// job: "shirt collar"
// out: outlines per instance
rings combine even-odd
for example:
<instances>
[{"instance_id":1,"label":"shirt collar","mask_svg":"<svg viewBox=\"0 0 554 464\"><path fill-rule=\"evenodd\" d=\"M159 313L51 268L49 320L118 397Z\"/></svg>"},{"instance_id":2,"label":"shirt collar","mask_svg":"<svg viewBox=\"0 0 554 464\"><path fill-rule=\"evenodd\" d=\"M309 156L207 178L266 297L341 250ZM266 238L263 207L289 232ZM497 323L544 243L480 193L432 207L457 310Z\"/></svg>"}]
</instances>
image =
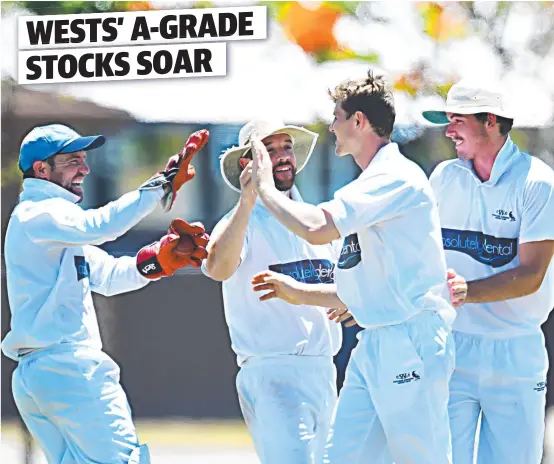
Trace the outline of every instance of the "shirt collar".
<instances>
[{"instance_id":1,"label":"shirt collar","mask_svg":"<svg viewBox=\"0 0 554 464\"><path fill-rule=\"evenodd\" d=\"M494 163L490 178L486 183L493 185L497 184L500 179L504 173L508 171L519 152L517 145L516 146L508 135L505 143L499 152L496 158Z\"/></svg>"},{"instance_id":2,"label":"shirt collar","mask_svg":"<svg viewBox=\"0 0 554 464\"><path fill-rule=\"evenodd\" d=\"M20 201L31 200L43 200L51 198L63 198L76 204L80 199L80 197L76 195L55 183L46 180L34 178L24 179L23 185L23 189L20 195Z\"/></svg>"},{"instance_id":3,"label":"shirt collar","mask_svg":"<svg viewBox=\"0 0 554 464\"><path fill-rule=\"evenodd\" d=\"M391 158L400 153L397 143L390 142L380 148L370 162L366 169L362 171L359 177L363 178L369 175L378 166L383 163L391 160Z\"/></svg>"},{"instance_id":4,"label":"shirt collar","mask_svg":"<svg viewBox=\"0 0 554 464\"><path fill-rule=\"evenodd\" d=\"M474 170L472 161L466 161L458 160L461 166L469 170L477 180L485 185L492 186L496 185L504 173L506 173L510 168L516 157L520 152L516 144L515 145L509 136L508 136L506 141L498 153L495 159L489 180L482 182L476 174Z\"/></svg>"}]
</instances>

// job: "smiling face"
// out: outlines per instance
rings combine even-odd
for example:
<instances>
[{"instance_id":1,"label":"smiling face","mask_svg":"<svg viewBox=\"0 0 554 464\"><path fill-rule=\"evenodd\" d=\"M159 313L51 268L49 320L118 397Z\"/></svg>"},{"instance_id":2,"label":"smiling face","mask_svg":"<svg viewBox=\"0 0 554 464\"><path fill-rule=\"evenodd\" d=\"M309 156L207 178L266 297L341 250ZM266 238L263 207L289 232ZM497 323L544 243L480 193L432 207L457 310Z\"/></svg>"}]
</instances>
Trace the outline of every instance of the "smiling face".
<instances>
[{"instance_id":1,"label":"smiling face","mask_svg":"<svg viewBox=\"0 0 554 464\"><path fill-rule=\"evenodd\" d=\"M450 121L447 129L445 135L450 138L455 144L457 155L460 159L467 161L474 160L476 156L482 149L490 143L490 135L486 128L484 123L480 121L473 115L465 115L453 113L447 113L447 116Z\"/></svg>"},{"instance_id":2,"label":"smiling face","mask_svg":"<svg viewBox=\"0 0 554 464\"><path fill-rule=\"evenodd\" d=\"M71 153L54 155L53 159L53 167L46 161L36 161L33 166L36 177L55 183L79 197L79 201L82 201L83 197L82 183L85 177L90 171L86 163L86 153L81 151Z\"/></svg>"},{"instance_id":3,"label":"smiling face","mask_svg":"<svg viewBox=\"0 0 554 464\"><path fill-rule=\"evenodd\" d=\"M296 158L293 149L293 139L287 134L277 134L266 137L262 140L270 156L273 167L273 175L276 188L280 191L288 191L293 187L297 170L296 167ZM247 159L252 159L252 154L250 150L245 155ZM240 164L244 168L246 161Z\"/></svg>"},{"instance_id":4,"label":"smiling face","mask_svg":"<svg viewBox=\"0 0 554 464\"><path fill-rule=\"evenodd\" d=\"M355 128L356 126L354 117L349 117L345 110L342 107L341 102L337 102L335 106L333 123L329 127L329 131L335 134L336 139L335 144L335 152L339 157L354 153L356 148L352 146L355 140Z\"/></svg>"}]
</instances>

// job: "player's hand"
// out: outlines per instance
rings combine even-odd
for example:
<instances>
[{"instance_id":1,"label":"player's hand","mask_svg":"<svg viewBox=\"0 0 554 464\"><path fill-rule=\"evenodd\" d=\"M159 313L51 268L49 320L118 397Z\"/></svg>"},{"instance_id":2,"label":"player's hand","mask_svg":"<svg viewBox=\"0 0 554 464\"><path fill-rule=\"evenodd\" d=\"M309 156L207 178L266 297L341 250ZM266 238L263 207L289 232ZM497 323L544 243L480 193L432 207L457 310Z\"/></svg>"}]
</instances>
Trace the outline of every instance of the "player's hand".
<instances>
[{"instance_id":1,"label":"player's hand","mask_svg":"<svg viewBox=\"0 0 554 464\"><path fill-rule=\"evenodd\" d=\"M170 225L170 230L179 236L179 244L173 249L173 253L179 258L186 258L191 262L187 264L197 268L201 266L203 260L207 258L207 245L209 241L209 236L205 231L204 225L199 222L189 223L179 218L175 218Z\"/></svg>"},{"instance_id":2,"label":"player's hand","mask_svg":"<svg viewBox=\"0 0 554 464\"><path fill-rule=\"evenodd\" d=\"M279 298L291 304L296 305L302 304L300 300L301 288L301 284L290 276L270 271L262 271L254 276L251 283L252 283L254 291L264 291L268 290L270 291L259 298L260 301L266 301L275 298Z\"/></svg>"},{"instance_id":3,"label":"player's hand","mask_svg":"<svg viewBox=\"0 0 554 464\"><path fill-rule=\"evenodd\" d=\"M357 325L357 321L355 320L353 316L347 309L341 308L331 308L326 311L329 316L329 320L335 320L336 323L340 323L345 321L345 327L351 327Z\"/></svg>"},{"instance_id":4,"label":"player's hand","mask_svg":"<svg viewBox=\"0 0 554 464\"><path fill-rule=\"evenodd\" d=\"M269 187L275 187L275 184L273 176L273 167L270 156L263 142L255 134L251 138L251 149L253 157L252 174L252 178L255 190L259 193L261 189Z\"/></svg>"},{"instance_id":5,"label":"player's hand","mask_svg":"<svg viewBox=\"0 0 554 464\"><path fill-rule=\"evenodd\" d=\"M142 248L136 256L136 265L140 274L149 279L156 279L172 275L179 269L187 266L200 267L202 259L207 257L206 247L209 238L202 224L198 223L189 224L181 219L176 219L171 222L169 230L160 240Z\"/></svg>"},{"instance_id":6,"label":"player's hand","mask_svg":"<svg viewBox=\"0 0 554 464\"><path fill-rule=\"evenodd\" d=\"M188 139L181 152L169 158L168 162L164 170L157 173L147 181L140 186L140 190L149 189L155 189L161 186L164 190L164 195L161 200L162 206L166 212L171 210L178 192L181 187L195 176L195 169L190 163L194 155L200 151L207 143L209 139L209 133L205 128L192 134Z\"/></svg>"},{"instance_id":7,"label":"player's hand","mask_svg":"<svg viewBox=\"0 0 554 464\"><path fill-rule=\"evenodd\" d=\"M465 278L457 274L455 270L451 269L447 269L447 283L451 300L451 304L455 307L459 307L463 305L467 297L467 293L468 287Z\"/></svg>"},{"instance_id":8,"label":"player's hand","mask_svg":"<svg viewBox=\"0 0 554 464\"><path fill-rule=\"evenodd\" d=\"M246 165L241 174L239 179L241 187L241 201L250 206L254 206L257 197L257 193L254 188L254 184L252 180L252 167L253 161L249 161Z\"/></svg>"}]
</instances>

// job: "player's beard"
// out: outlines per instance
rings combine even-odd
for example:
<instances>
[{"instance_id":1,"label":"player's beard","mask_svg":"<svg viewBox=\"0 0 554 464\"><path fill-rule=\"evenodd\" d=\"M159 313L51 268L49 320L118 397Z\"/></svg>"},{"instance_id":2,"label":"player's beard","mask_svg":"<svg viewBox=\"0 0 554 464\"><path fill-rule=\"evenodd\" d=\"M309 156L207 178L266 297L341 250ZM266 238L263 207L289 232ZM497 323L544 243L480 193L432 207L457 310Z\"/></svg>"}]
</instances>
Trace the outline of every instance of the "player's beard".
<instances>
[{"instance_id":1,"label":"player's beard","mask_svg":"<svg viewBox=\"0 0 554 464\"><path fill-rule=\"evenodd\" d=\"M275 185L278 191L287 192L293 187L296 175L296 168L289 163L285 163L274 167L273 173ZM282 180L276 177L276 168L283 166L284 165L291 166L291 174L290 179Z\"/></svg>"},{"instance_id":2,"label":"player's beard","mask_svg":"<svg viewBox=\"0 0 554 464\"><path fill-rule=\"evenodd\" d=\"M68 181L62 182L61 181L54 178L55 179L50 179L50 183L51 182L58 185L62 188L70 192L74 195L78 196L80 198L75 202L80 204L83 200L83 184L80 184L78 187L73 185L72 181Z\"/></svg>"}]
</instances>

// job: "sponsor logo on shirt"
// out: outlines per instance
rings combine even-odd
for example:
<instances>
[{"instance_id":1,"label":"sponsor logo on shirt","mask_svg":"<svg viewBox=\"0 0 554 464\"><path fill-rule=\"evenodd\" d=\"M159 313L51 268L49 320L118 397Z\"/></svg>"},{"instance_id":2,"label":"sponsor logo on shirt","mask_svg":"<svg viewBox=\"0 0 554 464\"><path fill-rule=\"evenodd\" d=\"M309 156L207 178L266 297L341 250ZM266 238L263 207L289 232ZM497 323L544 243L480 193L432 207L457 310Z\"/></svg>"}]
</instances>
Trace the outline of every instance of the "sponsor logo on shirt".
<instances>
[{"instance_id":1,"label":"sponsor logo on shirt","mask_svg":"<svg viewBox=\"0 0 554 464\"><path fill-rule=\"evenodd\" d=\"M518 238L500 238L474 231L465 231L443 228L442 232L443 246L444 250L458 251L468 255L477 261L495 268L501 267L511 262L517 255Z\"/></svg>"},{"instance_id":2,"label":"sponsor logo on shirt","mask_svg":"<svg viewBox=\"0 0 554 464\"><path fill-rule=\"evenodd\" d=\"M74 260L75 266L77 273L77 277L78 281L85 278L89 278L90 276L90 268L89 263L85 260L84 256L74 256Z\"/></svg>"},{"instance_id":3,"label":"sponsor logo on shirt","mask_svg":"<svg viewBox=\"0 0 554 464\"><path fill-rule=\"evenodd\" d=\"M415 370L411 372L398 374L393 382L395 384L402 384L420 380L420 374L419 376Z\"/></svg>"},{"instance_id":4,"label":"sponsor logo on shirt","mask_svg":"<svg viewBox=\"0 0 554 464\"><path fill-rule=\"evenodd\" d=\"M345 237L342 248L339 258L337 267L340 269L349 269L354 267L361 262L361 250L357 233Z\"/></svg>"},{"instance_id":5,"label":"sponsor logo on shirt","mask_svg":"<svg viewBox=\"0 0 554 464\"><path fill-rule=\"evenodd\" d=\"M279 273L291 276L297 281L305 283L334 283L334 265L330 260L324 259L306 259L306 260L270 265L269 270Z\"/></svg>"},{"instance_id":6,"label":"sponsor logo on shirt","mask_svg":"<svg viewBox=\"0 0 554 464\"><path fill-rule=\"evenodd\" d=\"M547 385L547 383L545 382L539 382L536 384L536 388L535 386L534 391L544 391L546 389Z\"/></svg>"},{"instance_id":7,"label":"sponsor logo on shirt","mask_svg":"<svg viewBox=\"0 0 554 464\"><path fill-rule=\"evenodd\" d=\"M500 209L495 211L497 212L492 214L493 217L499 220L505 221L508 220L512 222L515 222L516 220L515 216L514 216L512 211L508 211Z\"/></svg>"}]
</instances>

